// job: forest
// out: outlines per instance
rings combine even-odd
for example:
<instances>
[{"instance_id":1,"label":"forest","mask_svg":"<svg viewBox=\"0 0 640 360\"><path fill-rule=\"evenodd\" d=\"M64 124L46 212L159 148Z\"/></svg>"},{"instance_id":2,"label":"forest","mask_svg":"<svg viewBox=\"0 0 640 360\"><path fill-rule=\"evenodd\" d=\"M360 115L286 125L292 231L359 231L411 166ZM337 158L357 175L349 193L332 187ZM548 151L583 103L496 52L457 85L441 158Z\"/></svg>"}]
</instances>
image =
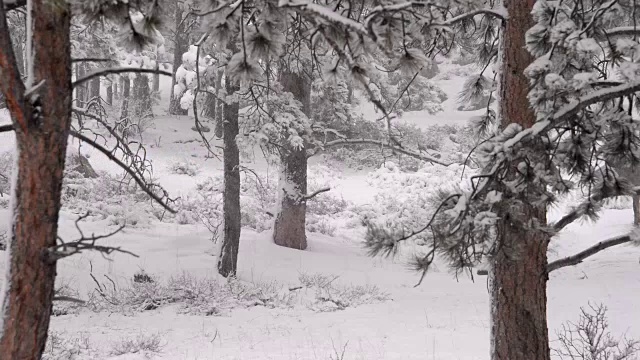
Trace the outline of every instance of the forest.
<instances>
[{"instance_id":1,"label":"forest","mask_svg":"<svg viewBox=\"0 0 640 360\"><path fill-rule=\"evenodd\" d=\"M0 360L237 360L629 360L640 359L640 41L640 0L0 0L0 270Z\"/></svg>"}]
</instances>

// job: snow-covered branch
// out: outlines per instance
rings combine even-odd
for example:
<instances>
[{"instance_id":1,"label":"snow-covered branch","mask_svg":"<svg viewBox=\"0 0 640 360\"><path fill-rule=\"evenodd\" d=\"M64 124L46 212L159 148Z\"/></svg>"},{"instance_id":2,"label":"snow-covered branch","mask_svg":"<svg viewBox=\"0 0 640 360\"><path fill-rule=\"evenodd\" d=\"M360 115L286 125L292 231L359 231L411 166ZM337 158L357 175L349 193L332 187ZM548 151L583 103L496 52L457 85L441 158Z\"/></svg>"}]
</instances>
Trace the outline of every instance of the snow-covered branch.
<instances>
[{"instance_id":1,"label":"snow-covered branch","mask_svg":"<svg viewBox=\"0 0 640 360\"><path fill-rule=\"evenodd\" d=\"M452 165L450 163L446 163L434 157L409 150L385 141L370 139L340 139L332 141L323 144L323 148L326 149L332 147L340 146L371 145L380 146L394 151L423 161L446 166Z\"/></svg>"},{"instance_id":2,"label":"snow-covered branch","mask_svg":"<svg viewBox=\"0 0 640 360\"><path fill-rule=\"evenodd\" d=\"M587 258L611 247L631 242L634 239L629 235L623 235L606 240L598 243L574 255L563 258L549 263L547 267L547 274L553 271L564 267L576 265L580 263Z\"/></svg>"},{"instance_id":3,"label":"snow-covered branch","mask_svg":"<svg viewBox=\"0 0 640 360\"><path fill-rule=\"evenodd\" d=\"M172 73L165 71L157 69L149 69L133 67L119 67L113 68L101 69L88 74L72 83L72 87L76 87L96 77L105 76L110 74L133 73L147 73L165 75L171 77Z\"/></svg>"}]
</instances>

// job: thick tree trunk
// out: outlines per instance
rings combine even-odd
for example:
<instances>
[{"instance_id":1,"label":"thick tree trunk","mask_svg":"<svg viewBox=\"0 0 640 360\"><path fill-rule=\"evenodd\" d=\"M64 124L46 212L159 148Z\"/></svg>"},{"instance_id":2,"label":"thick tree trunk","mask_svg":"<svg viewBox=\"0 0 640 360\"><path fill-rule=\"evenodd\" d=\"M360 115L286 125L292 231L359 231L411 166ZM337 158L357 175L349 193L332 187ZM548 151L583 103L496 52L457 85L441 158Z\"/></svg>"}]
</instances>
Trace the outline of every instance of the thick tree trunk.
<instances>
[{"instance_id":1,"label":"thick tree trunk","mask_svg":"<svg viewBox=\"0 0 640 360\"><path fill-rule=\"evenodd\" d=\"M70 10L67 2L53 2L46 0L33 0L33 12L34 84L46 79L45 85L39 90L40 100L35 104L30 104L24 97L24 85L20 82L12 51L6 47L6 24L4 11L0 5L0 62L2 66L0 86L7 97L16 136L18 163L17 178L13 188L14 203L8 267L9 277L4 289L0 312L4 317L0 322L2 330L0 341L0 359L39 360L45 346L52 306L56 268L55 262L46 256L50 248L56 245L60 199L67 141L71 119L72 92L71 83Z\"/></svg>"},{"instance_id":2,"label":"thick tree trunk","mask_svg":"<svg viewBox=\"0 0 640 360\"><path fill-rule=\"evenodd\" d=\"M122 79L122 93L121 112L120 119L124 119L129 117L129 101L130 97L131 83L129 78L125 76L124 76L120 79Z\"/></svg>"},{"instance_id":3,"label":"thick tree trunk","mask_svg":"<svg viewBox=\"0 0 640 360\"><path fill-rule=\"evenodd\" d=\"M546 290L547 276L546 271L549 236L539 231L523 228L523 224L530 224L533 219L541 225L546 224L546 208L524 202L499 210L500 219L497 229L497 243L498 251L492 260L491 283L491 298L492 302L491 315L491 360L550 360L546 307L547 301ZM526 128L531 127L536 120L528 101L529 82L523 74L525 68L533 61L525 47L525 32L532 26L531 11L535 0L505 0L504 4L510 16L503 29L502 57L500 104L500 117L503 127L515 122ZM513 203L518 203L516 199L511 199Z\"/></svg>"},{"instance_id":4,"label":"thick tree trunk","mask_svg":"<svg viewBox=\"0 0 640 360\"><path fill-rule=\"evenodd\" d=\"M238 253L241 228L240 195L240 185L239 152L236 139L239 133L239 103L233 103L224 107L224 130L223 135L224 147L223 151L224 163L224 197L223 202L224 224L224 236L218 264L218 272L225 277L235 276L237 269ZM226 90L229 95L239 90L238 86L227 79L226 86ZM220 118L217 122L222 122Z\"/></svg>"},{"instance_id":5,"label":"thick tree trunk","mask_svg":"<svg viewBox=\"0 0 640 360\"><path fill-rule=\"evenodd\" d=\"M307 248L307 244L305 227L306 221L306 201L304 197L307 193L307 156L305 148L297 149L291 146L285 146L280 150L281 166L281 172L279 180L279 197L280 207L275 219L273 233L273 240L278 245L303 250ZM280 80L284 90L292 93L296 99L302 103L304 114L310 115L310 105L311 83L306 76L284 71Z\"/></svg>"},{"instance_id":6,"label":"thick tree trunk","mask_svg":"<svg viewBox=\"0 0 640 360\"><path fill-rule=\"evenodd\" d=\"M176 6L175 21L176 27L174 40L173 67L172 72L173 74L170 100L169 113L173 115L187 115L189 110L181 109L180 102L179 94L174 94L174 86L176 82L176 72L182 63L182 56L188 49L189 44L188 35L185 31L186 21L183 21L183 12L179 6Z\"/></svg>"}]
</instances>

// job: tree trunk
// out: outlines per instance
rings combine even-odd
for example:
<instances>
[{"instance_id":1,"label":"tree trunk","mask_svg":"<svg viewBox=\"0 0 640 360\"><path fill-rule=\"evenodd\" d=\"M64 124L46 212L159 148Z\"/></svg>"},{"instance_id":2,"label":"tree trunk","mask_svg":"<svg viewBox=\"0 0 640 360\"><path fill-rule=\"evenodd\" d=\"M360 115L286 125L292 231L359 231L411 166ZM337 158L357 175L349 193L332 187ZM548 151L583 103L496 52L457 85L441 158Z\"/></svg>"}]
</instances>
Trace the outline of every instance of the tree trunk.
<instances>
[{"instance_id":1,"label":"tree trunk","mask_svg":"<svg viewBox=\"0 0 640 360\"><path fill-rule=\"evenodd\" d=\"M95 77L91 79L90 84L90 94L89 99L100 97L100 83L101 85L100 77Z\"/></svg>"},{"instance_id":2,"label":"tree trunk","mask_svg":"<svg viewBox=\"0 0 640 360\"><path fill-rule=\"evenodd\" d=\"M113 92L113 96L116 100L120 98L119 87L119 85L117 84L121 83L121 80L117 77L116 76L116 80L112 82Z\"/></svg>"},{"instance_id":3,"label":"tree trunk","mask_svg":"<svg viewBox=\"0 0 640 360\"><path fill-rule=\"evenodd\" d=\"M171 94L170 99L169 113L173 115L188 115L188 110L183 109L180 105L180 94L174 94L174 86L176 82L176 73L182 62L182 55L188 51L189 42L188 39L188 35L185 30L186 26L186 21L183 21L183 12L180 7L181 6L176 5L175 21L176 27L174 41L174 51L173 55L174 57L173 61Z\"/></svg>"},{"instance_id":4,"label":"tree trunk","mask_svg":"<svg viewBox=\"0 0 640 360\"><path fill-rule=\"evenodd\" d=\"M122 79L122 93L121 112L120 119L124 119L129 117L129 108L130 90L131 86L129 77L124 76L120 79Z\"/></svg>"},{"instance_id":5,"label":"tree trunk","mask_svg":"<svg viewBox=\"0 0 640 360\"><path fill-rule=\"evenodd\" d=\"M8 264L9 272L2 296L0 314L5 315L1 321L0 359L39 360L45 347L52 306L56 268L55 262L47 257L47 250L56 245L61 191L66 149L71 120L72 93L71 82L70 10L68 3L63 1L33 0L33 14L34 84L46 79L45 85L39 90L40 98L33 105L24 98L25 86L21 83L13 51L6 40L8 36L4 11L0 5L0 62L2 66L0 86L7 99L16 135L18 168L16 181L12 188L14 203Z\"/></svg>"},{"instance_id":6,"label":"tree trunk","mask_svg":"<svg viewBox=\"0 0 640 360\"><path fill-rule=\"evenodd\" d=\"M633 195L632 198L633 205L634 223L636 226L640 225L640 196L638 195Z\"/></svg>"},{"instance_id":7,"label":"tree trunk","mask_svg":"<svg viewBox=\"0 0 640 360\"><path fill-rule=\"evenodd\" d=\"M224 165L224 197L223 202L224 224L224 236L218 264L218 272L225 277L236 276L239 244L241 229L240 194L239 152L236 139L239 133L239 103L233 103L224 107L224 130L223 135L224 147L223 151ZM226 86L227 93L231 94L239 90L239 86L227 79ZM220 118L217 122L222 122Z\"/></svg>"},{"instance_id":8,"label":"tree trunk","mask_svg":"<svg viewBox=\"0 0 640 360\"><path fill-rule=\"evenodd\" d=\"M497 229L497 252L492 260L491 283L491 356L492 360L549 360L550 356L546 313L547 253L549 236L539 231L523 228L523 224L527 224L534 219L541 225L546 225L546 208L514 199L509 204L515 204L499 210L500 218ZM522 72L533 61L525 47L525 32L534 24L530 14L535 0L505 0L504 4L509 14L502 32L502 49L503 53L500 86L500 116L502 128L512 123L517 123L526 128L531 127L536 120L527 98L529 82ZM511 164L514 173L517 164Z\"/></svg>"},{"instance_id":9,"label":"tree trunk","mask_svg":"<svg viewBox=\"0 0 640 360\"><path fill-rule=\"evenodd\" d=\"M221 138L223 135L223 120L222 116L223 110L223 102L217 99L214 99L215 123L214 134L215 132L216 137ZM222 79L224 72L219 70L216 75L215 82L215 92L217 96L221 88Z\"/></svg>"},{"instance_id":10,"label":"tree trunk","mask_svg":"<svg viewBox=\"0 0 640 360\"><path fill-rule=\"evenodd\" d=\"M278 245L303 250L307 248L307 244L305 227L306 221L306 201L304 197L307 193L307 156L305 148L298 149L286 144L280 151L281 165L281 172L279 180L279 195L280 207L275 220L273 232L273 240ZM289 72L283 72L280 80L284 90L292 93L296 99L302 103L304 114L310 115L310 105L311 83L305 76Z\"/></svg>"},{"instance_id":11,"label":"tree trunk","mask_svg":"<svg viewBox=\"0 0 640 360\"><path fill-rule=\"evenodd\" d=\"M76 93L76 106L80 107L84 107L86 104L86 83L80 85L75 89ZM80 79L86 75L86 69L84 63L77 63L75 67L76 69L76 79Z\"/></svg>"},{"instance_id":12,"label":"tree trunk","mask_svg":"<svg viewBox=\"0 0 640 360\"><path fill-rule=\"evenodd\" d=\"M107 104L112 105L113 103L113 88L114 88L113 84L108 84L106 87L106 100Z\"/></svg>"}]
</instances>

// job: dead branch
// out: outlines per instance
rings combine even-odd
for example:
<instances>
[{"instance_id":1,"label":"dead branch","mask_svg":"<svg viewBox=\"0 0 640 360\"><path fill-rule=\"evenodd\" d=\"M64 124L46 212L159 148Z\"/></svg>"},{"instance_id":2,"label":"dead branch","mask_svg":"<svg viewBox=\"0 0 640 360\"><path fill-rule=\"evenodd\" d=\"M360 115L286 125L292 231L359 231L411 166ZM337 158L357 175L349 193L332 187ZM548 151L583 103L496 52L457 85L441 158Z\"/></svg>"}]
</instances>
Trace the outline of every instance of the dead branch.
<instances>
[{"instance_id":1,"label":"dead branch","mask_svg":"<svg viewBox=\"0 0 640 360\"><path fill-rule=\"evenodd\" d=\"M148 69L132 67L120 67L116 68L109 68L105 69L97 70L77 80L72 83L72 87L74 88L96 77L105 76L110 74L133 73L147 73L164 75L172 77L172 73L165 71L157 69Z\"/></svg>"},{"instance_id":2,"label":"dead branch","mask_svg":"<svg viewBox=\"0 0 640 360\"><path fill-rule=\"evenodd\" d=\"M124 229L125 225L122 225L115 230L106 234L98 235L93 233L89 236L85 235L79 224L83 220L90 216L90 212L85 213L87 214L78 217L75 222L75 226L80 236L78 239L70 242L65 242L59 237L60 244L49 248L44 254L45 261L52 263L69 256L90 250L99 252L104 255L108 255L115 252L118 252L138 257L138 255L118 247L105 246L97 244L97 241L110 237L120 232Z\"/></svg>"},{"instance_id":3,"label":"dead branch","mask_svg":"<svg viewBox=\"0 0 640 360\"><path fill-rule=\"evenodd\" d=\"M327 188L323 188L316 191L310 194L306 195L303 196L303 200L309 200L313 198L321 193L330 191L332 189L328 187Z\"/></svg>"},{"instance_id":4,"label":"dead branch","mask_svg":"<svg viewBox=\"0 0 640 360\"><path fill-rule=\"evenodd\" d=\"M129 174L132 178L146 194L168 211L175 214L177 211L170 207L163 199L165 196L161 197L155 194L149 186L140 178L136 172L117 158L109 151L94 141L76 131L70 130L70 135L90 145L94 148L102 153L118 165L128 174Z\"/></svg>"},{"instance_id":5,"label":"dead branch","mask_svg":"<svg viewBox=\"0 0 640 360\"><path fill-rule=\"evenodd\" d=\"M611 247L627 243L632 241L632 237L629 235L624 235L605 240L600 242L576 254L552 262L547 265L547 274L553 271L564 267L577 265L587 258Z\"/></svg>"},{"instance_id":6,"label":"dead branch","mask_svg":"<svg viewBox=\"0 0 640 360\"><path fill-rule=\"evenodd\" d=\"M68 296L54 296L53 301L73 302L76 303L80 304L84 304L86 302L83 300Z\"/></svg>"}]
</instances>

